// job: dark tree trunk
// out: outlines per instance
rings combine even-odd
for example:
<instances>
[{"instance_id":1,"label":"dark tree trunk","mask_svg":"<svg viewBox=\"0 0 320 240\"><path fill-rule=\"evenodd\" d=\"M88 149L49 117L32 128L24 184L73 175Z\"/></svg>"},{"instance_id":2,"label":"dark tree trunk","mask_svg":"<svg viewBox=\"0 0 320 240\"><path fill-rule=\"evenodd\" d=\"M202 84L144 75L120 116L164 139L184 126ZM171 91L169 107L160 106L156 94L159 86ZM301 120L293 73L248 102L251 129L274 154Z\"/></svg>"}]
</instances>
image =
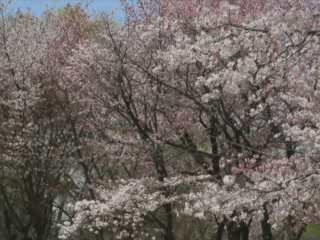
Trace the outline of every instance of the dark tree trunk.
<instances>
[{"instance_id":1,"label":"dark tree trunk","mask_svg":"<svg viewBox=\"0 0 320 240\"><path fill-rule=\"evenodd\" d=\"M250 225L250 221L248 224L244 222L242 222L239 224L236 223L232 221L230 221L227 225L228 236L228 240L249 240L249 235Z\"/></svg>"},{"instance_id":2,"label":"dark tree trunk","mask_svg":"<svg viewBox=\"0 0 320 240\"><path fill-rule=\"evenodd\" d=\"M227 224L228 240L241 240L241 232L240 228L235 222L231 221Z\"/></svg>"},{"instance_id":3,"label":"dark tree trunk","mask_svg":"<svg viewBox=\"0 0 320 240\"><path fill-rule=\"evenodd\" d=\"M167 224L165 236L165 240L175 240L173 224L172 208L171 204L166 204L164 207L166 212Z\"/></svg>"},{"instance_id":4,"label":"dark tree trunk","mask_svg":"<svg viewBox=\"0 0 320 240\"><path fill-rule=\"evenodd\" d=\"M243 222L241 222L240 225L241 236L241 240L249 240L249 232L250 224L251 223L247 224Z\"/></svg>"},{"instance_id":5,"label":"dark tree trunk","mask_svg":"<svg viewBox=\"0 0 320 240\"><path fill-rule=\"evenodd\" d=\"M305 227L307 226L303 225L297 232L296 228L295 224L296 224L295 218L291 216L289 216L287 220L288 221L287 236L288 240L300 240L305 230Z\"/></svg>"},{"instance_id":6,"label":"dark tree trunk","mask_svg":"<svg viewBox=\"0 0 320 240\"><path fill-rule=\"evenodd\" d=\"M299 231L297 234L297 236L296 240L300 240L302 236L306 229L306 226L303 226Z\"/></svg>"},{"instance_id":7,"label":"dark tree trunk","mask_svg":"<svg viewBox=\"0 0 320 240\"><path fill-rule=\"evenodd\" d=\"M263 232L262 236L263 240L272 240L273 238L272 233L272 229L270 223L268 222L269 220L269 216L267 208L267 204L269 203L264 203L263 206L263 219L261 220L262 234Z\"/></svg>"},{"instance_id":8,"label":"dark tree trunk","mask_svg":"<svg viewBox=\"0 0 320 240\"><path fill-rule=\"evenodd\" d=\"M168 175L163 157L163 151L160 145L154 145L153 159L158 176L159 181L163 181ZM175 240L174 232L173 217L172 205L169 203L164 205L164 209L166 214L166 220L167 224L166 226L164 240ZM164 188L164 193L165 197L169 197L169 192L165 189Z\"/></svg>"},{"instance_id":9,"label":"dark tree trunk","mask_svg":"<svg viewBox=\"0 0 320 240\"><path fill-rule=\"evenodd\" d=\"M213 238L216 240L222 240L223 234L225 227L225 223L223 222L219 223L218 222L218 226L215 237Z\"/></svg>"},{"instance_id":10,"label":"dark tree trunk","mask_svg":"<svg viewBox=\"0 0 320 240\"><path fill-rule=\"evenodd\" d=\"M210 140L212 157L211 162L212 160L212 166L213 170L212 174L214 175L218 175L220 172L220 166L219 161L220 157L219 154L218 139L219 131L217 125L216 127L216 123L218 120L211 117L210 120L210 125L208 131Z\"/></svg>"}]
</instances>

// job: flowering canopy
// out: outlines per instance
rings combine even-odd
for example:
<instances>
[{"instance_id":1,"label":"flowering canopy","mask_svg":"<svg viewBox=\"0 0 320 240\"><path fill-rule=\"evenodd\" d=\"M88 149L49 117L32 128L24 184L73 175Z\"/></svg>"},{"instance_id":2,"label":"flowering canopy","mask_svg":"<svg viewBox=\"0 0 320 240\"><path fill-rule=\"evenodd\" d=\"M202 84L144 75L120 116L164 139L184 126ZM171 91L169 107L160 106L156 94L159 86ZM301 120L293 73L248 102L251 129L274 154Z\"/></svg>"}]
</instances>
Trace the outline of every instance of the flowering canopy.
<instances>
[{"instance_id":1,"label":"flowering canopy","mask_svg":"<svg viewBox=\"0 0 320 240\"><path fill-rule=\"evenodd\" d=\"M121 139L130 138L146 155L139 160L147 164L139 166L139 174L151 176L137 180L131 176L125 185L116 185L112 189L96 188L97 193L102 199L89 202L85 200L76 204L74 223L62 228L62 237L71 236L80 229L99 229L110 228L118 239L148 238L143 225L149 214L154 215L161 207L167 210L167 223L163 230L166 239L172 239L168 231L173 213L190 215L201 219L214 220L223 230L226 226L230 240L233 233L239 230L238 235L244 234L243 225L254 239L281 231L288 226L296 238L300 237L305 224L318 222L319 144L319 90L318 86L319 50L319 8L308 1L290 1L233 1L139 1L139 9L128 11L129 16L127 25L122 28L112 25L105 18L106 30L99 33L96 43L84 42L73 55L66 70L69 83L80 88L79 97L87 99L96 110L97 119L104 119L104 113L98 113L100 108L112 115L114 127L121 122L132 130L122 133ZM174 162L169 158L172 149L183 152ZM197 175L201 178L185 181L184 174ZM131 219L135 217L140 220L124 220L118 214L120 209L125 219ZM154 165L154 171L147 167L149 159ZM183 192L178 185L187 186ZM126 202L114 200L119 197ZM190 166L197 170L190 172ZM133 154L131 160L139 156Z\"/></svg>"},{"instance_id":2,"label":"flowering canopy","mask_svg":"<svg viewBox=\"0 0 320 240\"><path fill-rule=\"evenodd\" d=\"M59 229L51 230L62 239L162 239L171 240L187 238L180 233L179 224L197 220L200 224L193 224L192 231L196 232L204 225L211 229L197 238L222 240L225 232L229 240L258 239L268 240L277 238L300 239L306 225L319 222L319 202L320 106L320 97L318 84L320 61L319 4L304 0L267 1L179 0L141 0L133 7L124 2L127 15L124 25L116 25L109 16L103 15L91 21L80 7L67 7L63 13L46 13L41 20L23 13L12 18L3 16L0 69L1 153L1 169L11 173L1 174L7 179L26 171L16 188L8 190L0 183L0 193L12 216L24 237L32 235L42 240L49 239L49 222L55 218ZM19 188L24 190L18 199L31 209L26 210L27 217L18 218L24 210L12 211L8 196ZM39 199L49 206L40 214L36 211L33 202ZM39 227L42 222L42 215L46 215L47 227ZM57 207L56 215L49 211Z\"/></svg>"}]
</instances>

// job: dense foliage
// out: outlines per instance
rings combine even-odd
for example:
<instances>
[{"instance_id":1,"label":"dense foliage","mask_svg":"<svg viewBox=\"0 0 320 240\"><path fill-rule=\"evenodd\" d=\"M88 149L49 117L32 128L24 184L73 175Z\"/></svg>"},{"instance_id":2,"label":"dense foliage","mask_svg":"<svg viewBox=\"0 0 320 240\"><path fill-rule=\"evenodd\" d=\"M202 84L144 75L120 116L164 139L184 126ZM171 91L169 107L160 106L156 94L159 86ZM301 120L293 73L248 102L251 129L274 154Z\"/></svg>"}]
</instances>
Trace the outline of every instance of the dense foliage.
<instances>
[{"instance_id":1,"label":"dense foliage","mask_svg":"<svg viewBox=\"0 0 320 240\"><path fill-rule=\"evenodd\" d=\"M9 240L93 239L100 240L161 239L166 240L193 239L264 240L279 239L300 240L307 225L320 223L320 165L320 92L318 84L320 65L320 9L317 1L297 0L232 0L140 0L133 7L125 1L126 21L122 24L115 23L106 13L91 19L80 6L69 6L61 11L48 11L38 18L27 13L8 14L6 4L1 5L0 39L0 235Z\"/></svg>"}]
</instances>

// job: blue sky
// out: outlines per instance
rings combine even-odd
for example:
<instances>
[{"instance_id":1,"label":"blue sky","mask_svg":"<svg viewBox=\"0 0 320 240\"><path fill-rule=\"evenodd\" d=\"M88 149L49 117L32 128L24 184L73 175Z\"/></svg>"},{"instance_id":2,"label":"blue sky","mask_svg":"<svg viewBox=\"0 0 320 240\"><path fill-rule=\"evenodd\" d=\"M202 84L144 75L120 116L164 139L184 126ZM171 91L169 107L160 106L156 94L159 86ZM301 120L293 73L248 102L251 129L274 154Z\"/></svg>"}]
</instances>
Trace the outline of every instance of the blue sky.
<instances>
[{"instance_id":1,"label":"blue sky","mask_svg":"<svg viewBox=\"0 0 320 240\"><path fill-rule=\"evenodd\" d=\"M80 2L79 0L15 0L13 4L11 5L11 9L15 11L15 10L19 9L24 10L29 10L36 15L41 15L46 9L51 8L60 8L69 3L72 4L76 4ZM89 1L86 2L89 2L89 7L90 11L94 13L98 13L102 11L109 11L107 12L115 11L115 15L116 19L120 20L123 18L123 14L121 10L121 7L120 0L93 0Z\"/></svg>"}]
</instances>

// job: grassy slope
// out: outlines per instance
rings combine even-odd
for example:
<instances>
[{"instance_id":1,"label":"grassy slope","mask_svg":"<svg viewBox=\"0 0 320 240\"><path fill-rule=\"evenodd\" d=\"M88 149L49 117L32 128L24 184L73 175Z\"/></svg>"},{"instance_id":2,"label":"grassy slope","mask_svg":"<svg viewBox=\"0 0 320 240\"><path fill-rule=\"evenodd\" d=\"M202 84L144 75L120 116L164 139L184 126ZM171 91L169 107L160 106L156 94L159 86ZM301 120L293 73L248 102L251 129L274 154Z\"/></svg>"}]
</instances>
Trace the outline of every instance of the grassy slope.
<instances>
[{"instance_id":1,"label":"grassy slope","mask_svg":"<svg viewBox=\"0 0 320 240\"><path fill-rule=\"evenodd\" d=\"M306 231L303 235L302 240L320 240L320 225L313 224L309 224L311 225L308 225Z\"/></svg>"}]
</instances>

